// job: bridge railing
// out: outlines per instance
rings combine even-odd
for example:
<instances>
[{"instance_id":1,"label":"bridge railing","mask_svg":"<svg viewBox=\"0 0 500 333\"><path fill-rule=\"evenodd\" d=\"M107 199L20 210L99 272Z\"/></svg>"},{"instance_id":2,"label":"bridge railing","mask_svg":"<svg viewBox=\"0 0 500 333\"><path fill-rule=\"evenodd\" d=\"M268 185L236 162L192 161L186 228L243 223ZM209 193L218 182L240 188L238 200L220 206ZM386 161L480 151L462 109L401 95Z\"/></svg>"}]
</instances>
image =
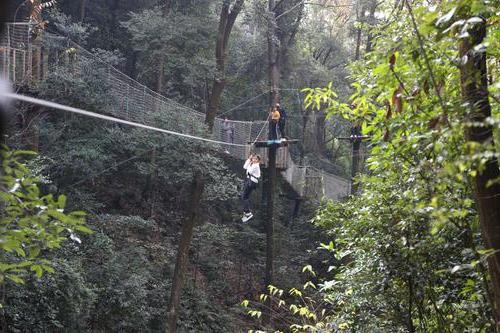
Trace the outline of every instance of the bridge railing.
<instances>
[{"instance_id":1,"label":"bridge railing","mask_svg":"<svg viewBox=\"0 0 500 333\"><path fill-rule=\"evenodd\" d=\"M209 135L204 125L205 114L166 97L154 91L133 79L68 38L47 32L35 31L29 23L7 24L7 33L0 40L0 73L11 81L18 85L35 85L61 70L71 69L74 76L82 78L102 79L111 97L102 112L116 117L187 134L208 137L221 142L219 149L242 161L247 158L251 147L248 142L267 139L269 124L265 121L229 121L230 126L220 118L215 119L213 131ZM335 199L348 193L348 181L329 175L309 167L295 166L287 148L279 148L277 158L277 167L282 170L285 177L299 195L309 198L318 199L324 196ZM267 162L267 148L256 151L263 156L264 166Z\"/></svg>"}]
</instances>

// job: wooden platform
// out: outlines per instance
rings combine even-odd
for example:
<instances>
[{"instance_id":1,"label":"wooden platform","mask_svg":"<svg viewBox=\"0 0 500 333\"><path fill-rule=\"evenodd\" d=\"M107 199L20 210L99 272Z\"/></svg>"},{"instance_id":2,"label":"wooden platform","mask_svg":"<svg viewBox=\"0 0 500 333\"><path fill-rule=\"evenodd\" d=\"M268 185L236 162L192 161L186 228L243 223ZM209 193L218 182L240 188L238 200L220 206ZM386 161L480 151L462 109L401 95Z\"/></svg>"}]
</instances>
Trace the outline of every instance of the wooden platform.
<instances>
[{"instance_id":1,"label":"wooden platform","mask_svg":"<svg viewBox=\"0 0 500 333\"><path fill-rule=\"evenodd\" d=\"M289 156L289 144L293 144L298 143L298 140L294 139L287 140L281 139L279 140L267 140L265 141L247 142L256 148L255 152L260 155L262 159L262 163L263 167L267 167L268 163L268 157L269 147L273 146L277 147L276 158L276 169L279 171L285 171L289 166L290 157Z\"/></svg>"},{"instance_id":2,"label":"wooden platform","mask_svg":"<svg viewBox=\"0 0 500 333\"><path fill-rule=\"evenodd\" d=\"M257 148L267 148L274 145L281 147L285 147L289 145L289 144L293 144L298 143L298 140L294 139L287 140L285 139L280 139L278 140L256 141L257 142L248 142L248 144L252 144Z\"/></svg>"},{"instance_id":3,"label":"wooden platform","mask_svg":"<svg viewBox=\"0 0 500 333\"><path fill-rule=\"evenodd\" d=\"M352 135L348 137L336 137L335 139L341 140L356 141L360 140L358 141L366 140L371 138L371 136L365 135Z\"/></svg>"}]
</instances>

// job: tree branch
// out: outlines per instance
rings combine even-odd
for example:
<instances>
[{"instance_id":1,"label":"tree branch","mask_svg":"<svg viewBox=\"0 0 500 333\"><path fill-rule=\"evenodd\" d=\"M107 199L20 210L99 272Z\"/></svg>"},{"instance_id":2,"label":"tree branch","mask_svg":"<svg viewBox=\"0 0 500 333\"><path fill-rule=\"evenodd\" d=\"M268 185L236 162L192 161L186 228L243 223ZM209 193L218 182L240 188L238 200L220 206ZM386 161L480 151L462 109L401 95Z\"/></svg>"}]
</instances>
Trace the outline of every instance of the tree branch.
<instances>
[{"instance_id":1,"label":"tree branch","mask_svg":"<svg viewBox=\"0 0 500 333\"><path fill-rule=\"evenodd\" d=\"M418 40L419 46L424 57L425 62L438 99L445 116L446 121L448 124L447 115L447 109L445 104L443 100L436 81L429 58L425 49L423 40L418 28L411 6L408 0L404 0L404 4L406 4L412 22L413 28Z\"/></svg>"}]
</instances>

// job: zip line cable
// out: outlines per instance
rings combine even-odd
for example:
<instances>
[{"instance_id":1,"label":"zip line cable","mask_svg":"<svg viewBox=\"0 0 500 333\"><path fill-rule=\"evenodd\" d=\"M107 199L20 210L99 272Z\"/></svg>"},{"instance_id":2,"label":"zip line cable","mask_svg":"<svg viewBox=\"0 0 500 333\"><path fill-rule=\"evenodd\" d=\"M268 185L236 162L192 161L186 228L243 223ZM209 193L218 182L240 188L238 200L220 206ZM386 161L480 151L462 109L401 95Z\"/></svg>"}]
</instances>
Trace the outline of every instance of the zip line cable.
<instances>
[{"instance_id":1,"label":"zip line cable","mask_svg":"<svg viewBox=\"0 0 500 333\"><path fill-rule=\"evenodd\" d=\"M14 93L0 93L1 96L25 102L39 105L72 113L74 113L93 118L95 118L123 124L134 127L141 128L158 132L182 137L190 139L202 141L210 143L240 147L244 147L249 146L244 144L238 144L214 140L196 136L176 132L138 123L96 113L77 108L66 106L61 104L27 96Z\"/></svg>"},{"instance_id":2,"label":"zip line cable","mask_svg":"<svg viewBox=\"0 0 500 333\"><path fill-rule=\"evenodd\" d=\"M252 146L255 145L255 144L258 140L261 134L266 126L266 124L264 124L256 137L252 145ZM267 124L271 116L271 114L269 114L266 120L266 122Z\"/></svg>"},{"instance_id":3,"label":"zip line cable","mask_svg":"<svg viewBox=\"0 0 500 333\"><path fill-rule=\"evenodd\" d=\"M252 101L258 98L263 95L267 94L269 91L270 90L260 93L262 94L257 95L252 98L247 100L240 104L222 113L218 114L218 116L221 116L231 112Z\"/></svg>"},{"instance_id":4,"label":"zip line cable","mask_svg":"<svg viewBox=\"0 0 500 333\"><path fill-rule=\"evenodd\" d=\"M127 163L133 160L137 159L141 157L147 153L151 152L154 149L149 149L139 154L122 161L114 164L113 166L103 169L97 173L90 175L90 176L80 180L68 186L68 188L72 188L87 181L95 178L111 170L116 169L122 165Z\"/></svg>"},{"instance_id":5,"label":"zip line cable","mask_svg":"<svg viewBox=\"0 0 500 333\"><path fill-rule=\"evenodd\" d=\"M228 110L218 114L218 116L222 116L235 110L243 106L260 97L272 91L269 89L253 97L234 107ZM276 90L281 91L301 91L301 89L295 88L279 88Z\"/></svg>"},{"instance_id":6,"label":"zip line cable","mask_svg":"<svg viewBox=\"0 0 500 333\"><path fill-rule=\"evenodd\" d=\"M227 147L226 153L240 159L245 159L248 150L256 140L255 133L259 131L257 138L261 136L264 131L268 126L268 121L230 121L231 125L228 129L220 115L216 118L213 133L209 134L197 130L203 121L204 113L183 105L156 92L121 72L117 68L102 60L96 55L86 50L68 38L46 33L47 38L56 38L53 44L44 45L44 52L51 54L63 41L67 52L74 53L75 57L68 57L68 63L73 66L75 74L82 78L99 70L99 77L108 84L108 95L117 102L102 109L89 111L14 93L0 94L11 99L43 106L55 111L56 109L66 112L93 118L175 136L210 143L216 149L223 149ZM7 41L7 49L14 49L18 45L22 45L30 50L32 40L29 34L25 34L26 27L23 25L13 30L20 34L15 39ZM258 95L242 101L238 101L239 105L224 111L222 115L240 108L245 108L268 92L264 86L262 90L254 90ZM92 176L94 178L114 168L124 165L138 158L134 156L124 156L125 160L114 163L109 168L98 171ZM303 174L295 174L293 160L289 157L291 170L289 182L293 184L304 183ZM163 115L168 116L171 121L161 125L155 120ZM279 91L296 91L291 95L296 95L299 89L284 88ZM23 75L16 75L13 79L17 82ZM291 100L300 102L300 94ZM143 156L145 152L140 152L138 156ZM81 179L78 184L88 179ZM317 170L310 169L314 174ZM57 63L55 69L60 68ZM3 47L4 41L0 41ZM260 106L252 106L260 109ZM12 64L8 63L9 69Z\"/></svg>"}]
</instances>

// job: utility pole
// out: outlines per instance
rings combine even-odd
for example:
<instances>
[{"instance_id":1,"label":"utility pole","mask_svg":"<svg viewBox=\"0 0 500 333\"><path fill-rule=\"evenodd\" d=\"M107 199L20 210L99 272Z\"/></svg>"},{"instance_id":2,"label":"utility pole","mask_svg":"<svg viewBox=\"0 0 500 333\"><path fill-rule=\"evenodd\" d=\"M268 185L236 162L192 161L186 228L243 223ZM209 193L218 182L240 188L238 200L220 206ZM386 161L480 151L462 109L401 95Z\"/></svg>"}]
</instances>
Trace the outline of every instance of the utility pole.
<instances>
[{"instance_id":1,"label":"utility pole","mask_svg":"<svg viewBox=\"0 0 500 333\"><path fill-rule=\"evenodd\" d=\"M274 226L273 222L274 216L274 195L276 179L276 158L277 144L272 144L268 146L268 170L267 191L266 199L267 203L266 226L266 256L265 279L265 289L273 283L274 239ZM277 32L277 23L275 11L276 5L275 0L268 0L268 21L267 42L268 40L269 82L271 87L270 102L270 108L277 104L279 100L280 69L279 67L279 48ZM263 322L266 326L271 320L270 298L263 316ZM267 139L271 140L271 133Z\"/></svg>"},{"instance_id":2,"label":"utility pole","mask_svg":"<svg viewBox=\"0 0 500 333\"><path fill-rule=\"evenodd\" d=\"M351 129L352 154L351 182L351 195L355 195L358 191L359 185L356 179L360 172L360 164L361 158L360 154L362 138L360 125L356 124Z\"/></svg>"},{"instance_id":3,"label":"utility pole","mask_svg":"<svg viewBox=\"0 0 500 333\"><path fill-rule=\"evenodd\" d=\"M276 153L277 149L276 145L269 146L268 161L268 188L267 197L266 240L266 257L265 280L265 285L266 287L273 284L274 262L274 196L276 180ZM270 323L271 312L269 308L270 304L268 304L268 309L264 318L265 323Z\"/></svg>"},{"instance_id":4,"label":"utility pole","mask_svg":"<svg viewBox=\"0 0 500 333\"><path fill-rule=\"evenodd\" d=\"M287 140L279 139L274 141L269 134L269 140L263 141L249 142L249 144L253 144L257 148L268 148L268 155L266 187L267 192L265 197L267 204L265 217L266 223L265 227L266 233L266 256L265 279L266 288L273 283L273 279L274 243L274 195L276 184L276 178L277 174L276 165L276 158L278 147L285 147L290 144L294 144L298 142L298 140ZM270 303L269 303L263 315L263 320L264 324L269 323L271 318Z\"/></svg>"}]
</instances>

